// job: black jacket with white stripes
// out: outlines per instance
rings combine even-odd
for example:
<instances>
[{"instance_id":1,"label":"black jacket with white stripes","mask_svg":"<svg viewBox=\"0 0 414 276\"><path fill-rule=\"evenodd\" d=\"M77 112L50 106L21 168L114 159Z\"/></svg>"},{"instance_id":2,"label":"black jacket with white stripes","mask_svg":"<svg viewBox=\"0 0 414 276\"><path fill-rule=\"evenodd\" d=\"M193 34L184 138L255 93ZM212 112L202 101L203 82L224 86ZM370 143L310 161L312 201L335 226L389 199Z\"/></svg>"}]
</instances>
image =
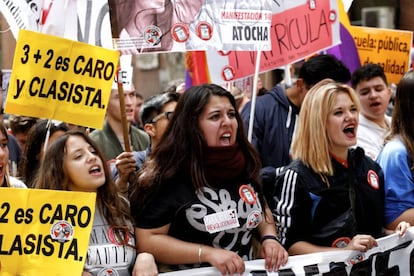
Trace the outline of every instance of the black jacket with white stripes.
<instances>
[{"instance_id":1,"label":"black jacket with white stripes","mask_svg":"<svg viewBox=\"0 0 414 276\"><path fill-rule=\"evenodd\" d=\"M274 195L275 203L273 213L279 225L280 242L288 249L295 243L299 241L306 241L313 244L323 246L333 246L335 240L344 237L352 238L355 234L369 234L376 238L380 237L383 233L384 199L384 177L380 166L374 161L365 155L362 148L349 149L348 160L348 168L333 158L331 158L334 170L334 176L328 176L329 186L323 182L321 177L299 160L295 160L288 166L283 169L277 177ZM354 204L353 213L351 209L351 197Z\"/></svg>"}]
</instances>

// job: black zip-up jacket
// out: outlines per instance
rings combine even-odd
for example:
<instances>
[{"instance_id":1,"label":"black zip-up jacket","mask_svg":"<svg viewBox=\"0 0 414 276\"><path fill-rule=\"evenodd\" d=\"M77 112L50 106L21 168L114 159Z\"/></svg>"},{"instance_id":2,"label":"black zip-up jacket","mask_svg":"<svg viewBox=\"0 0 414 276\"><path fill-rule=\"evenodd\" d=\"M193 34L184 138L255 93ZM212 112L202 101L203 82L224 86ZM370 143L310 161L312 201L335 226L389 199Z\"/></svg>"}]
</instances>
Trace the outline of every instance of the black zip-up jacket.
<instances>
[{"instance_id":1,"label":"black zip-up jacket","mask_svg":"<svg viewBox=\"0 0 414 276\"><path fill-rule=\"evenodd\" d=\"M383 235L384 215L384 177L380 166L370 158L366 157L362 148L349 149L348 160L348 168L332 158L332 162L334 169L334 175L328 177L329 187L322 180L320 176L315 173L301 161L295 160L278 175L274 194L275 204L274 214L280 225L279 233L282 244L288 249L295 243L299 241L306 241L316 245L325 246L332 246L335 240L344 237L352 238L355 234L368 234L377 239ZM354 198L354 211L351 210L351 198ZM350 190L350 182L354 188ZM356 195L350 197L350 193Z\"/></svg>"}]
</instances>

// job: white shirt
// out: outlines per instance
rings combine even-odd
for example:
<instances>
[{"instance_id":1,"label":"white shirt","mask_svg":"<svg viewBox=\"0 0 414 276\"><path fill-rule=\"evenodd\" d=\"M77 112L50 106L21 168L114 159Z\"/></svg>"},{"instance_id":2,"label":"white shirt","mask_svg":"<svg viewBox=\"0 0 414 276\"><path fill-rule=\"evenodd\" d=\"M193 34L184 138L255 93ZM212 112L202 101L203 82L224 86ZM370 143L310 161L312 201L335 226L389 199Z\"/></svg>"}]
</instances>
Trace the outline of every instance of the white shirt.
<instances>
[{"instance_id":1,"label":"white shirt","mask_svg":"<svg viewBox=\"0 0 414 276\"><path fill-rule=\"evenodd\" d=\"M9 176L10 186L10 187L15 188L27 188L27 186L20 180L12 176Z\"/></svg>"},{"instance_id":2,"label":"white shirt","mask_svg":"<svg viewBox=\"0 0 414 276\"><path fill-rule=\"evenodd\" d=\"M357 146L362 147L364 150L366 155L376 161L377 157L383 146L385 137L389 131L391 123L391 117L387 115L384 115L386 124L387 124L387 128L385 129L381 127L376 123L359 114L359 124L357 134Z\"/></svg>"}]
</instances>

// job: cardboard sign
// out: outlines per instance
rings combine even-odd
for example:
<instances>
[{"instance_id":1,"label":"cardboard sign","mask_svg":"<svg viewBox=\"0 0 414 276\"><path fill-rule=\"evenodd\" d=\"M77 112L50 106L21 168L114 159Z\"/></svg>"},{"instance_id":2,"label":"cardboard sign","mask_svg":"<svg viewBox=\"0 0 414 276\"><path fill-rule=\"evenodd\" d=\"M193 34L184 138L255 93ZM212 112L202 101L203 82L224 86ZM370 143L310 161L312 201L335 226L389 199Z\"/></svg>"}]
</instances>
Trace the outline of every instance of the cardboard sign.
<instances>
[{"instance_id":1,"label":"cardboard sign","mask_svg":"<svg viewBox=\"0 0 414 276\"><path fill-rule=\"evenodd\" d=\"M60 191L34 189L0 188L0 275L81 275L86 257L89 242L89 238L94 219L96 193Z\"/></svg>"},{"instance_id":2,"label":"cardboard sign","mask_svg":"<svg viewBox=\"0 0 414 276\"><path fill-rule=\"evenodd\" d=\"M396 30L366 27L352 26L351 31L354 38L362 66L368 63L379 64L383 69L389 83L394 83L398 84L401 78L409 68L410 64L410 57L411 45L413 37L413 33L409 31Z\"/></svg>"},{"instance_id":3,"label":"cardboard sign","mask_svg":"<svg viewBox=\"0 0 414 276\"><path fill-rule=\"evenodd\" d=\"M5 113L60 120L77 125L101 129L103 124L106 108L109 98L112 85L117 68L119 52L79 42L39 33L25 30L20 30L18 37L5 109Z\"/></svg>"}]
</instances>

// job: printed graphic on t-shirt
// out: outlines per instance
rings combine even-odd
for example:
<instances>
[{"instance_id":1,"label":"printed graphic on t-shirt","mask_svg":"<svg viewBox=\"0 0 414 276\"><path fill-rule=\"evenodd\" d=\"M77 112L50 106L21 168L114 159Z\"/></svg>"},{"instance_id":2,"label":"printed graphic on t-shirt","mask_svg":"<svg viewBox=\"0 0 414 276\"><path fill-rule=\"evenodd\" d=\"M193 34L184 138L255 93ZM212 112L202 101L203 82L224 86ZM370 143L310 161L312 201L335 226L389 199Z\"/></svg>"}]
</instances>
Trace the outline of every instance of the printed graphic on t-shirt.
<instances>
[{"instance_id":1,"label":"printed graphic on t-shirt","mask_svg":"<svg viewBox=\"0 0 414 276\"><path fill-rule=\"evenodd\" d=\"M208 232L213 238L213 246L232 250L249 259L249 253L251 238L251 231L259 225L262 219L261 213L262 209L259 200L252 200L252 198L256 199L256 195L254 190L249 184L249 200L246 200L245 193L239 193L239 187L234 187L234 190L220 189L213 189L205 186L197 195L197 200L186 211L186 218L190 225L199 231ZM244 198L239 195L243 194Z\"/></svg>"},{"instance_id":2,"label":"printed graphic on t-shirt","mask_svg":"<svg viewBox=\"0 0 414 276\"><path fill-rule=\"evenodd\" d=\"M239 223L237 215L236 210L232 209L233 210L228 210L211 214L204 217L204 222L206 229L209 233L214 233L225 230L235 228L240 226Z\"/></svg>"},{"instance_id":3,"label":"printed graphic on t-shirt","mask_svg":"<svg viewBox=\"0 0 414 276\"><path fill-rule=\"evenodd\" d=\"M97 273L96 275L127 275L128 269L135 260L135 249L132 247L120 245L119 241L115 237L114 232L106 225L98 225L94 224L91 234L85 267L91 272ZM133 234L129 234L129 242L132 246L134 242ZM103 273L105 274L98 274Z\"/></svg>"}]
</instances>

